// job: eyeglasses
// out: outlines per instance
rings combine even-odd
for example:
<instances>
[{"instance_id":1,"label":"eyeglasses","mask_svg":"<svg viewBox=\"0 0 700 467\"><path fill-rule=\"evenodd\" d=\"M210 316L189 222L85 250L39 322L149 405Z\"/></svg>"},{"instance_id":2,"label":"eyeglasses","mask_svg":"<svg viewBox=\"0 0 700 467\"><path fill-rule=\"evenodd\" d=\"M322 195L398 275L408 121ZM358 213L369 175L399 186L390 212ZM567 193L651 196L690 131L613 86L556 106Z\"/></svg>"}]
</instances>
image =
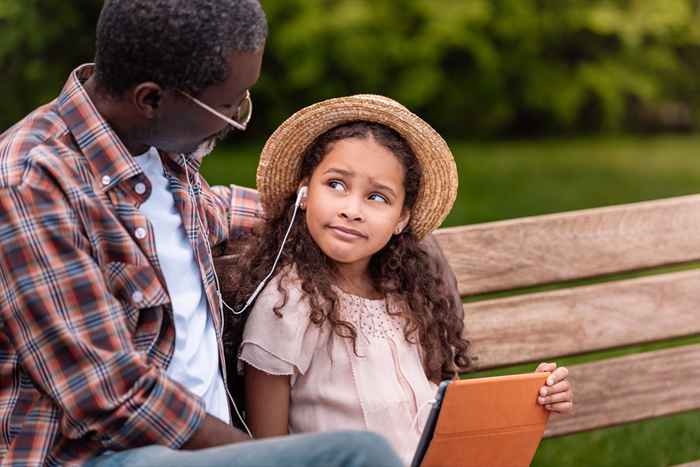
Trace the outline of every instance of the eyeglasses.
<instances>
[{"instance_id":1,"label":"eyeglasses","mask_svg":"<svg viewBox=\"0 0 700 467\"><path fill-rule=\"evenodd\" d=\"M234 120L228 117L201 101L194 97L184 91L177 90L183 95L202 108L223 120L235 128L241 131L245 131L252 115L252 101L248 89L244 98L237 108Z\"/></svg>"}]
</instances>

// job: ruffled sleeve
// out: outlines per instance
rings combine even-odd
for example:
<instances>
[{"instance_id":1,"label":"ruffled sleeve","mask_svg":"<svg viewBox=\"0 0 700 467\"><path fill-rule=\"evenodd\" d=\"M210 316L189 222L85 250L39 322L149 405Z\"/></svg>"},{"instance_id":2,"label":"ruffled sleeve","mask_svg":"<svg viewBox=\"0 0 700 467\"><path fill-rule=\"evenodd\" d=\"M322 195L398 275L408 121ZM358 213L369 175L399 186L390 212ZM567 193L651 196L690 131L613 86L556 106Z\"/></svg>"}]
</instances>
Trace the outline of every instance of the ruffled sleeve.
<instances>
[{"instance_id":1,"label":"ruffled sleeve","mask_svg":"<svg viewBox=\"0 0 700 467\"><path fill-rule=\"evenodd\" d=\"M302 298L302 293L295 275L289 274L281 279L287 294L286 304L279 310L282 316L275 313L274 308L284 302L283 293L278 290L279 278L285 274L280 274L267 284L256 301L246 323L239 354L238 369L242 373L244 362L263 372L274 375L291 375L293 384L299 374L303 375L309 369L322 329L310 321L310 308L307 300Z\"/></svg>"}]
</instances>

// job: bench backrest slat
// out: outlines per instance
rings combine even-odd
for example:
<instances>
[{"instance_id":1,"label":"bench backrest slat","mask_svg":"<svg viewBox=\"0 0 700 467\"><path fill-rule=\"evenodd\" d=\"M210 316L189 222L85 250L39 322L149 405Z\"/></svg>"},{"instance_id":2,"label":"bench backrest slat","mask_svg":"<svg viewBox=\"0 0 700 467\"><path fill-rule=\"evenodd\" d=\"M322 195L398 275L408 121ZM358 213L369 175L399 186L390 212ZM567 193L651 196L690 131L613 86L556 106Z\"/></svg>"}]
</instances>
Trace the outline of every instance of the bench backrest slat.
<instances>
[{"instance_id":1,"label":"bench backrest slat","mask_svg":"<svg viewBox=\"0 0 700 467\"><path fill-rule=\"evenodd\" d=\"M700 270L694 270L621 281L464 304L466 334L472 342L472 351L478 358L478 368L483 369L588 352L696 334L700 334Z\"/></svg>"},{"instance_id":2,"label":"bench backrest slat","mask_svg":"<svg viewBox=\"0 0 700 467\"><path fill-rule=\"evenodd\" d=\"M461 294L465 296L486 292L524 287L686 262L700 260L700 194L662 200L467 226L441 229L436 232L436 236L458 279Z\"/></svg>"},{"instance_id":3,"label":"bench backrest slat","mask_svg":"<svg viewBox=\"0 0 700 467\"><path fill-rule=\"evenodd\" d=\"M576 409L574 414L567 416L551 416L545 435L549 437L606 427L628 422L693 410L700 408L700 344L644 353L576 366L570 377L575 389Z\"/></svg>"}]
</instances>

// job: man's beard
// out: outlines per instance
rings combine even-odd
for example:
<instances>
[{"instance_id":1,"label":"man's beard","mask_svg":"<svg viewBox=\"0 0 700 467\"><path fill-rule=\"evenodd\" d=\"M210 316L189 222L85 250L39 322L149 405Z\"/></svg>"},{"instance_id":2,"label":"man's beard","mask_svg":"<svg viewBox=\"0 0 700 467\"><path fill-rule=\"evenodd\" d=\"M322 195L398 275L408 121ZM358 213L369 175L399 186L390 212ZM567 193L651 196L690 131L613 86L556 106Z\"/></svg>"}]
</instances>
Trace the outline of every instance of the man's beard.
<instances>
[{"instance_id":1,"label":"man's beard","mask_svg":"<svg viewBox=\"0 0 700 467\"><path fill-rule=\"evenodd\" d=\"M223 129L213 136L211 139L213 139L215 144L224 139L233 131L233 127L229 125L226 125Z\"/></svg>"},{"instance_id":2,"label":"man's beard","mask_svg":"<svg viewBox=\"0 0 700 467\"><path fill-rule=\"evenodd\" d=\"M228 125L213 136L204 141L196 148L192 151L185 153L184 154L187 159L191 159L200 160L207 155L212 152L218 142L226 138L230 134L232 130L231 126Z\"/></svg>"}]
</instances>

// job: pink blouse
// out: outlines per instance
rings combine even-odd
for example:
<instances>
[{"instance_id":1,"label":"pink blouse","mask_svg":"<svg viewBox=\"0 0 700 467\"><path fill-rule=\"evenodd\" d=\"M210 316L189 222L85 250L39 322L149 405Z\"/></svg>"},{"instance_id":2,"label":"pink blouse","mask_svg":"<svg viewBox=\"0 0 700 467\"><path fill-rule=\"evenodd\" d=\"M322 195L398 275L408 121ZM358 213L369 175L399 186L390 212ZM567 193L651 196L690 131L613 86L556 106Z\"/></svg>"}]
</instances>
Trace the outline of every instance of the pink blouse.
<instances>
[{"instance_id":1,"label":"pink blouse","mask_svg":"<svg viewBox=\"0 0 700 467\"><path fill-rule=\"evenodd\" d=\"M418 345L407 342L403 334L402 318L387 314L386 306L394 300L372 300L339 292L342 318L352 323L358 331L356 356L350 340L331 332L328 325L319 326L310 322L308 301L302 300L299 286L291 274L284 282L289 296L279 318L273 311L274 306L282 303L282 296L277 287L279 279L272 280L259 296L247 322L240 351L239 369L242 361L270 375L291 375L291 395L289 417L289 433L298 433L349 429L375 431L385 436L406 464L410 464L428 413L427 404L435 395L437 387L427 379L423 369Z\"/></svg>"}]
</instances>

